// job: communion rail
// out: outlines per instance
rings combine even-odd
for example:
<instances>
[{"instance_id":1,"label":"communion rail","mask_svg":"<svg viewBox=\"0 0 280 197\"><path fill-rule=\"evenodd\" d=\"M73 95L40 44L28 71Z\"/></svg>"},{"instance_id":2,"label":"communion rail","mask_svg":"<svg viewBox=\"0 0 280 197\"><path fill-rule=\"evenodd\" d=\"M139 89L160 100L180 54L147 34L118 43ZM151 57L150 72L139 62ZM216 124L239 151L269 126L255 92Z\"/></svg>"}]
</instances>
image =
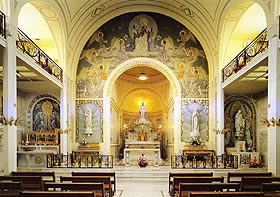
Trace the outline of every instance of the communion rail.
<instances>
[{"instance_id":1,"label":"communion rail","mask_svg":"<svg viewBox=\"0 0 280 197\"><path fill-rule=\"evenodd\" d=\"M97 152L94 152L85 154L77 153L74 152L66 155L58 154L48 154L47 157L47 168L113 168L113 156L111 155L101 155Z\"/></svg>"},{"instance_id":2,"label":"communion rail","mask_svg":"<svg viewBox=\"0 0 280 197\"><path fill-rule=\"evenodd\" d=\"M206 169L224 168L229 169L237 169L238 167L238 156L236 155L230 155L222 154L224 155L208 156L201 155L193 156L173 155L171 157L171 168L186 168L193 169L197 168Z\"/></svg>"}]
</instances>

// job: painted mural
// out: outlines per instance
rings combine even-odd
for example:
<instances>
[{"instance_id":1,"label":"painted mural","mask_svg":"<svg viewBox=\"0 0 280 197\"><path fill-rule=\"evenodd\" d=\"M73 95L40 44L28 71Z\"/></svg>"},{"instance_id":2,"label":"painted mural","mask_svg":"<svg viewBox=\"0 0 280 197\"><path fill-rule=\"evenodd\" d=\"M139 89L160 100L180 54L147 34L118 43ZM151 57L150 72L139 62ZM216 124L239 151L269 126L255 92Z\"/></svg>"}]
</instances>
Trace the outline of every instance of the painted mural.
<instances>
[{"instance_id":1,"label":"painted mural","mask_svg":"<svg viewBox=\"0 0 280 197\"><path fill-rule=\"evenodd\" d=\"M155 13L150 13L128 13L112 19L100 27L90 38L85 45L81 54L77 70L76 92L77 98L101 98L104 84L111 71L124 61L136 57L147 57L157 59L169 67L174 73L181 84L182 97L201 98L208 98L208 65L205 54L199 42L189 29L173 19L166 16Z\"/></svg>"},{"instance_id":2,"label":"painted mural","mask_svg":"<svg viewBox=\"0 0 280 197\"><path fill-rule=\"evenodd\" d=\"M77 109L76 107L77 126L76 141L83 144L88 143L93 144L97 143L102 142L103 136L103 123L102 119L103 115L103 104L102 100L78 100L76 103Z\"/></svg>"},{"instance_id":3,"label":"painted mural","mask_svg":"<svg viewBox=\"0 0 280 197\"><path fill-rule=\"evenodd\" d=\"M193 142L195 141L200 143L201 142L205 142L209 140L208 131L208 112L209 104L208 100L188 99L183 99L181 103L182 118L181 131L181 140L184 142Z\"/></svg>"},{"instance_id":4,"label":"painted mural","mask_svg":"<svg viewBox=\"0 0 280 197\"><path fill-rule=\"evenodd\" d=\"M245 141L246 151L254 151L256 146L256 115L255 106L253 102L249 97L245 96L239 96L237 95L226 98L225 103L224 120L224 124L227 131L225 134L225 147L235 147L235 144L239 141Z\"/></svg>"},{"instance_id":5,"label":"painted mural","mask_svg":"<svg viewBox=\"0 0 280 197\"><path fill-rule=\"evenodd\" d=\"M34 104L32 114L32 123L33 121L32 127L33 131L46 130L53 130L56 128L60 128L60 107L59 103L55 100L51 98L44 98L40 100L39 100Z\"/></svg>"}]
</instances>

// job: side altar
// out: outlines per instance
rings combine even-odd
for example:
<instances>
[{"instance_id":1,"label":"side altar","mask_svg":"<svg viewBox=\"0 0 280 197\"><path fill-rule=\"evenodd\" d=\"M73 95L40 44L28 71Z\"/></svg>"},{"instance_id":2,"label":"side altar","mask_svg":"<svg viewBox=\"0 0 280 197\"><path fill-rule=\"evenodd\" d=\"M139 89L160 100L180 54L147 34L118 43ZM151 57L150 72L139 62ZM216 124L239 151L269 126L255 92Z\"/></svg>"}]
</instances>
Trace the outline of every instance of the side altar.
<instances>
[{"instance_id":1,"label":"side altar","mask_svg":"<svg viewBox=\"0 0 280 197\"><path fill-rule=\"evenodd\" d=\"M161 136L160 132L158 132L152 131L152 123L147 119L146 118L146 110L144 105L142 102L142 105L140 109L140 118L134 122L133 131L129 131L125 134L126 136L124 154L125 166L137 165L137 159L138 159L140 155L144 155L148 162L148 165L159 166L159 162L161 157L160 154L160 142Z\"/></svg>"}]
</instances>

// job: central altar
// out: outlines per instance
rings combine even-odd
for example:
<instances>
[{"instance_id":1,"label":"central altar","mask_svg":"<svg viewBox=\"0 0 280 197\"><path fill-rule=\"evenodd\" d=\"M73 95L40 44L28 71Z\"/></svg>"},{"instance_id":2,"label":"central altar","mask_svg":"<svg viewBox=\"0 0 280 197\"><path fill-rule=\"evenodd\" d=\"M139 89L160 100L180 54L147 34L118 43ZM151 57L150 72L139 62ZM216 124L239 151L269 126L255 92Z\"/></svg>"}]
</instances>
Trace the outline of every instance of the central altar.
<instances>
[{"instance_id":1,"label":"central altar","mask_svg":"<svg viewBox=\"0 0 280 197\"><path fill-rule=\"evenodd\" d=\"M152 124L146 117L146 109L144 105L144 103L142 103L142 105L140 109L140 118L133 123L133 127L131 131L127 131L125 135L126 135L124 154L125 164L127 166L133 165L137 165L137 159L138 159L140 155L144 155L148 162L148 165L152 165L157 166L159 165L160 155L160 145L161 133L158 131L152 131Z\"/></svg>"}]
</instances>

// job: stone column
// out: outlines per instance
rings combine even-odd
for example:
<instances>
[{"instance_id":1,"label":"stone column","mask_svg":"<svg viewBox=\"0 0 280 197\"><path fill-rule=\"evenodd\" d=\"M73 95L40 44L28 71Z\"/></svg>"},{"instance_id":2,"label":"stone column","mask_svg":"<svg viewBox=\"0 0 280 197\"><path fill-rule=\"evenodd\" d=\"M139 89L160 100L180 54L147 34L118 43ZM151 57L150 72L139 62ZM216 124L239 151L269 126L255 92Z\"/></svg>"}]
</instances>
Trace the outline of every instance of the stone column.
<instances>
[{"instance_id":1,"label":"stone column","mask_svg":"<svg viewBox=\"0 0 280 197\"><path fill-rule=\"evenodd\" d=\"M4 134L4 174L8 174L12 171L15 171L17 168L17 128L14 121L11 120L17 118L17 90L16 67L16 46L17 30L14 19L15 15L14 10L14 0L10 0L12 1L7 1L7 9L6 20L7 24L6 35L7 33L6 40L6 47L3 53L3 115L7 121L3 128Z\"/></svg>"},{"instance_id":2,"label":"stone column","mask_svg":"<svg viewBox=\"0 0 280 197\"><path fill-rule=\"evenodd\" d=\"M101 150L103 154L110 154L110 128L111 120L110 122L111 117L110 108L110 97L107 97L103 99L103 129L104 127L103 136L103 146Z\"/></svg>"},{"instance_id":3,"label":"stone column","mask_svg":"<svg viewBox=\"0 0 280 197\"><path fill-rule=\"evenodd\" d=\"M60 125L61 129L60 138L60 144L61 148L60 149L60 153L64 155L67 155L68 149L68 110L67 111L68 107L67 108L68 99L67 95L68 85L67 81L68 79L67 77L64 73L63 78L63 88L61 89L60 96Z\"/></svg>"},{"instance_id":4,"label":"stone column","mask_svg":"<svg viewBox=\"0 0 280 197\"><path fill-rule=\"evenodd\" d=\"M217 127L216 136L216 153L217 155L221 155L224 154L224 132L222 131L224 127L224 92L222 86L222 72L219 76L217 88L217 103L216 107L217 117L217 122L216 129Z\"/></svg>"},{"instance_id":5,"label":"stone column","mask_svg":"<svg viewBox=\"0 0 280 197\"><path fill-rule=\"evenodd\" d=\"M181 128L181 111L180 113L181 107L181 99L177 97L175 97L174 100L174 154L178 154L182 152L180 152L181 138L181 134L180 136Z\"/></svg>"},{"instance_id":6,"label":"stone column","mask_svg":"<svg viewBox=\"0 0 280 197\"><path fill-rule=\"evenodd\" d=\"M273 118L278 121L280 117L280 65L280 59L279 36L279 18L277 17L278 20L275 21L271 28L268 28L269 51L268 66L268 75L269 73L268 82L268 120L271 120ZM269 126L268 129L268 171L272 172L274 176L280 176L280 151L279 147L280 141L280 126Z\"/></svg>"}]
</instances>

